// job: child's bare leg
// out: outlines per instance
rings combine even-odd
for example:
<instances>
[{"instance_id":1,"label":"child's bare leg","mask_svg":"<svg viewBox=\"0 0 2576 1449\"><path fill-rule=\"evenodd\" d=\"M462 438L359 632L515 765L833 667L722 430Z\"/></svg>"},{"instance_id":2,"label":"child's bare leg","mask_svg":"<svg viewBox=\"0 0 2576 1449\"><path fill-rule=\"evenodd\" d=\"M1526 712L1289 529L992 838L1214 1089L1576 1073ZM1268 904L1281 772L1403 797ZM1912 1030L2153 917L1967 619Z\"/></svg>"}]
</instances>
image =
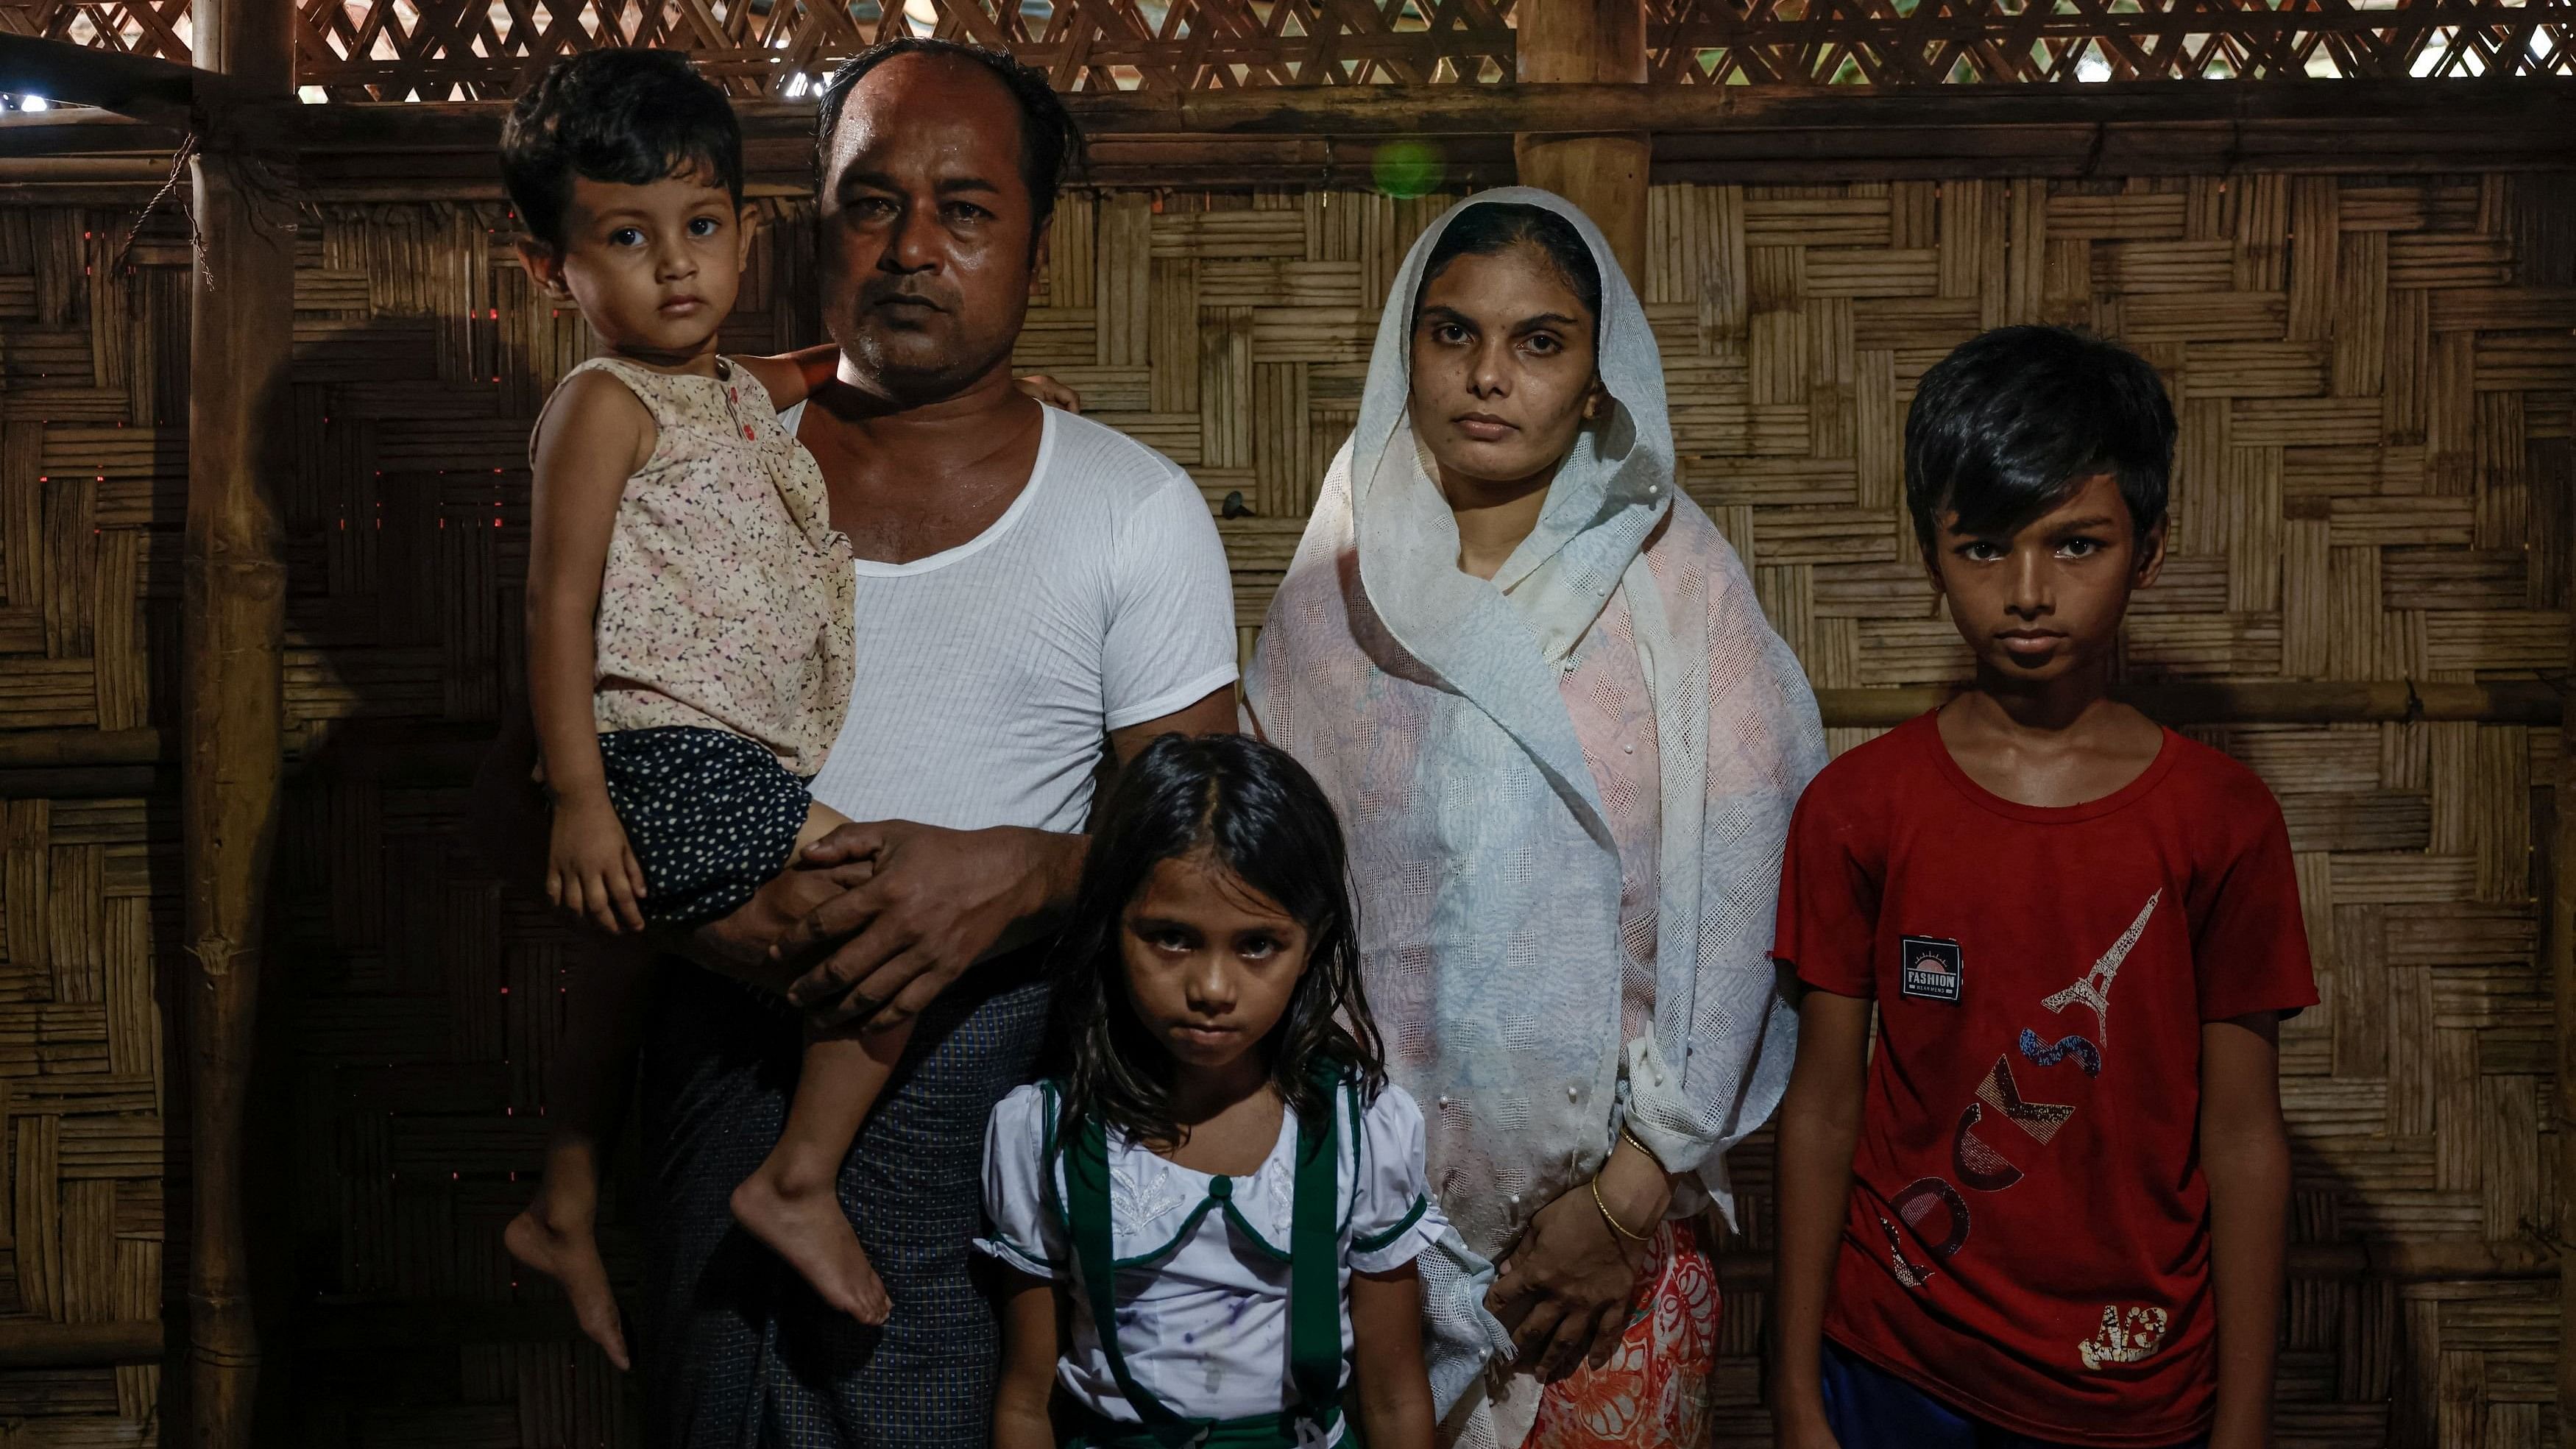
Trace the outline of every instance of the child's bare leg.
<instances>
[{"instance_id":1,"label":"child's bare leg","mask_svg":"<svg viewBox=\"0 0 2576 1449\"><path fill-rule=\"evenodd\" d=\"M886 1321L891 1301L859 1242L837 1195L838 1174L860 1127L893 1070L911 1031L905 1027L866 1035L847 1030L811 1038L803 1056L799 1080L779 1142L761 1166L737 1188L730 1203L736 1218L795 1267L829 1305L871 1325Z\"/></svg>"},{"instance_id":2,"label":"child's bare leg","mask_svg":"<svg viewBox=\"0 0 2576 1449\"><path fill-rule=\"evenodd\" d=\"M908 1027L869 1035L846 1029L810 1037L780 1139L767 1159L735 1192L730 1203L738 1221L787 1260L831 1306L868 1323L884 1323L892 1305L837 1197L837 1178L851 1145L911 1035ZM796 843L797 853L845 820L817 803Z\"/></svg>"},{"instance_id":3,"label":"child's bare leg","mask_svg":"<svg viewBox=\"0 0 2576 1449\"><path fill-rule=\"evenodd\" d=\"M631 1367L620 1318L594 1234L602 1161L615 1135L640 1035L648 954L638 942L596 941L565 984L568 1030L547 1073L549 1136L543 1174L533 1201L505 1227L505 1247L519 1263L554 1278L567 1294L582 1329L621 1370Z\"/></svg>"}]
</instances>

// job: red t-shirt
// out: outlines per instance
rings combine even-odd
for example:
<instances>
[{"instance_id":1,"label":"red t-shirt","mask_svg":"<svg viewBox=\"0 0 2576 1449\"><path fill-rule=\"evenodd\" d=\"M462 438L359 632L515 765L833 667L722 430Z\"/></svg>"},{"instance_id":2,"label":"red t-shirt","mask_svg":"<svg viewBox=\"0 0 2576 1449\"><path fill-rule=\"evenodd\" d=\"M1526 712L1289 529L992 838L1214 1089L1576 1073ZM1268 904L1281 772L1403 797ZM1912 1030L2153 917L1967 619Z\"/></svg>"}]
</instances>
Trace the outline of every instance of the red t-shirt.
<instances>
[{"instance_id":1,"label":"red t-shirt","mask_svg":"<svg viewBox=\"0 0 2576 1449\"><path fill-rule=\"evenodd\" d=\"M2024 807L1988 793L1956 766L1928 714L1838 758L1805 791L1789 833L1775 955L1810 986L1879 1003L1852 1193L1825 1331L1847 1349L1993 1425L2057 1442L2163 1446L2207 1431L2216 1390L2206 1187L2196 1144L2202 1023L2317 1002L2285 826L2276 803L2254 774L2217 751L2167 731L2153 764L2116 794L2069 809Z\"/></svg>"}]
</instances>

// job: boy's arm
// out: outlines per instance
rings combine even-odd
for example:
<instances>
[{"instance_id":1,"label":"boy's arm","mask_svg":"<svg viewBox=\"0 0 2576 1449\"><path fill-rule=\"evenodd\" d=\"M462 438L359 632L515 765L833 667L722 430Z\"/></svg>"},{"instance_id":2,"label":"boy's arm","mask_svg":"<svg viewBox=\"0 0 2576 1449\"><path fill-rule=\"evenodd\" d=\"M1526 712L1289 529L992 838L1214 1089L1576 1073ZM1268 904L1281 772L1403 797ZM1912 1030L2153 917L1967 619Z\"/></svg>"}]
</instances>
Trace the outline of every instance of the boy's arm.
<instances>
[{"instance_id":1,"label":"boy's arm","mask_svg":"<svg viewBox=\"0 0 2576 1449\"><path fill-rule=\"evenodd\" d=\"M2291 1164L2278 1087L2278 1012L2265 1011L2203 1024L2200 1129L2211 1216L2211 1257L2218 1349L2217 1415L2210 1449L2256 1449L2270 1444L2276 1333L2283 1287Z\"/></svg>"},{"instance_id":2,"label":"boy's arm","mask_svg":"<svg viewBox=\"0 0 2576 1449\"><path fill-rule=\"evenodd\" d=\"M1824 1418L1820 1364L1823 1323L1848 1211L1852 1162L1861 1122L1871 1002L1810 987L1800 999L1798 1047L1778 1122L1775 1388L1773 1397L1779 1445L1831 1447L1835 1442Z\"/></svg>"},{"instance_id":3,"label":"boy's arm","mask_svg":"<svg viewBox=\"0 0 2576 1449\"><path fill-rule=\"evenodd\" d=\"M1433 1406L1421 1342L1422 1311L1420 1281L1416 1266L1410 1262L1381 1275L1353 1271L1348 1285L1354 1340L1353 1372L1361 1441L1373 1449L1432 1449L1436 1438Z\"/></svg>"},{"instance_id":4,"label":"boy's arm","mask_svg":"<svg viewBox=\"0 0 2576 1449\"><path fill-rule=\"evenodd\" d=\"M1003 1354L995 1402L992 1440L994 1449L1055 1449L1049 1410L1058 1358L1059 1296L1053 1283L1013 1272L1002 1312Z\"/></svg>"},{"instance_id":5,"label":"boy's arm","mask_svg":"<svg viewBox=\"0 0 2576 1449\"><path fill-rule=\"evenodd\" d=\"M608 804L594 713L596 619L607 552L626 480L652 452L656 431L650 414L630 390L611 376L593 371L574 376L557 392L539 422L534 450L529 564L525 599L530 702L545 781L558 806L546 885L551 899L587 915L608 932L643 929L634 901L642 889L641 873L625 855L625 839Z\"/></svg>"}]
</instances>

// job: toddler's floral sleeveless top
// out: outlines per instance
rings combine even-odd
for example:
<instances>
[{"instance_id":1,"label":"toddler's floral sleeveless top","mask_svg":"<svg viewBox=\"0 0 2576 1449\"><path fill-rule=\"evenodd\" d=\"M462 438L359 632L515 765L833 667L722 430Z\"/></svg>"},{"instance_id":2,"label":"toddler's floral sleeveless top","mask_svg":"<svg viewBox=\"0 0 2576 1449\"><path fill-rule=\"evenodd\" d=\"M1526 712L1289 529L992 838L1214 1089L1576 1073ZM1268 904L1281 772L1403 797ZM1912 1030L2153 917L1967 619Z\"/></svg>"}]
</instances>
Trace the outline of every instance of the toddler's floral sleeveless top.
<instances>
[{"instance_id":1,"label":"toddler's floral sleeveless top","mask_svg":"<svg viewBox=\"0 0 2576 1449\"><path fill-rule=\"evenodd\" d=\"M605 370L626 385L650 411L659 433L653 453L626 484L607 553L596 629L595 718L601 733L669 725L719 728L768 746L797 775L810 776L820 767L843 722L853 678L855 581L848 542L830 526L826 485L815 459L782 427L768 393L748 371L718 358L716 377L662 373L618 359L598 358L573 371Z\"/></svg>"}]
</instances>

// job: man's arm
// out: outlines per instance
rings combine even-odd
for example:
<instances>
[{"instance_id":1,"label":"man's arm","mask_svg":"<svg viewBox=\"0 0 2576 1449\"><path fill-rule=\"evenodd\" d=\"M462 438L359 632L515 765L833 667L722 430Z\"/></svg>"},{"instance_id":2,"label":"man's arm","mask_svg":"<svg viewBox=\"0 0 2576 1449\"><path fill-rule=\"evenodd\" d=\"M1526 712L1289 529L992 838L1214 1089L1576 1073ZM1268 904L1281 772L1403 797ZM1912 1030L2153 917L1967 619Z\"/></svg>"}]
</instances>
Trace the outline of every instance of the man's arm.
<instances>
[{"instance_id":1,"label":"man's arm","mask_svg":"<svg viewBox=\"0 0 2576 1449\"><path fill-rule=\"evenodd\" d=\"M1069 907L1079 883L1089 837L1007 827L966 832L899 821L845 824L807 850L809 867L871 866L866 882L819 904L776 939L771 954L781 962L804 962L812 952L840 943L788 988L787 997L825 1027L863 1020L882 1028L910 1021L978 959L999 945L1015 946L1037 938ZM1112 732L1109 742L1120 765L1165 733L1200 735L1233 732L1237 715L1230 685L1171 715Z\"/></svg>"},{"instance_id":2,"label":"man's arm","mask_svg":"<svg viewBox=\"0 0 2576 1449\"><path fill-rule=\"evenodd\" d=\"M2291 1170L2278 1086L2278 1013L2266 1011L2203 1024L2200 1129L2211 1216L2211 1268L2216 1312L2218 1364L2217 1415L2210 1449L2256 1449L2270 1444L2276 1332L2282 1296Z\"/></svg>"},{"instance_id":3,"label":"man's arm","mask_svg":"<svg viewBox=\"0 0 2576 1449\"><path fill-rule=\"evenodd\" d=\"M1775 1306L1776 1319L1774 1404L1777 1442L1785 1449L1828 1449L1836 1443L1824 1418L1821 1382L1822 1327L1849 1206L1851 1166L1861 1123L1871 1002L1808 987L1799 1002L1800 1030L1792 1074L1780 1112L1778 1134Z\"/></svg>"}]
</instances>

